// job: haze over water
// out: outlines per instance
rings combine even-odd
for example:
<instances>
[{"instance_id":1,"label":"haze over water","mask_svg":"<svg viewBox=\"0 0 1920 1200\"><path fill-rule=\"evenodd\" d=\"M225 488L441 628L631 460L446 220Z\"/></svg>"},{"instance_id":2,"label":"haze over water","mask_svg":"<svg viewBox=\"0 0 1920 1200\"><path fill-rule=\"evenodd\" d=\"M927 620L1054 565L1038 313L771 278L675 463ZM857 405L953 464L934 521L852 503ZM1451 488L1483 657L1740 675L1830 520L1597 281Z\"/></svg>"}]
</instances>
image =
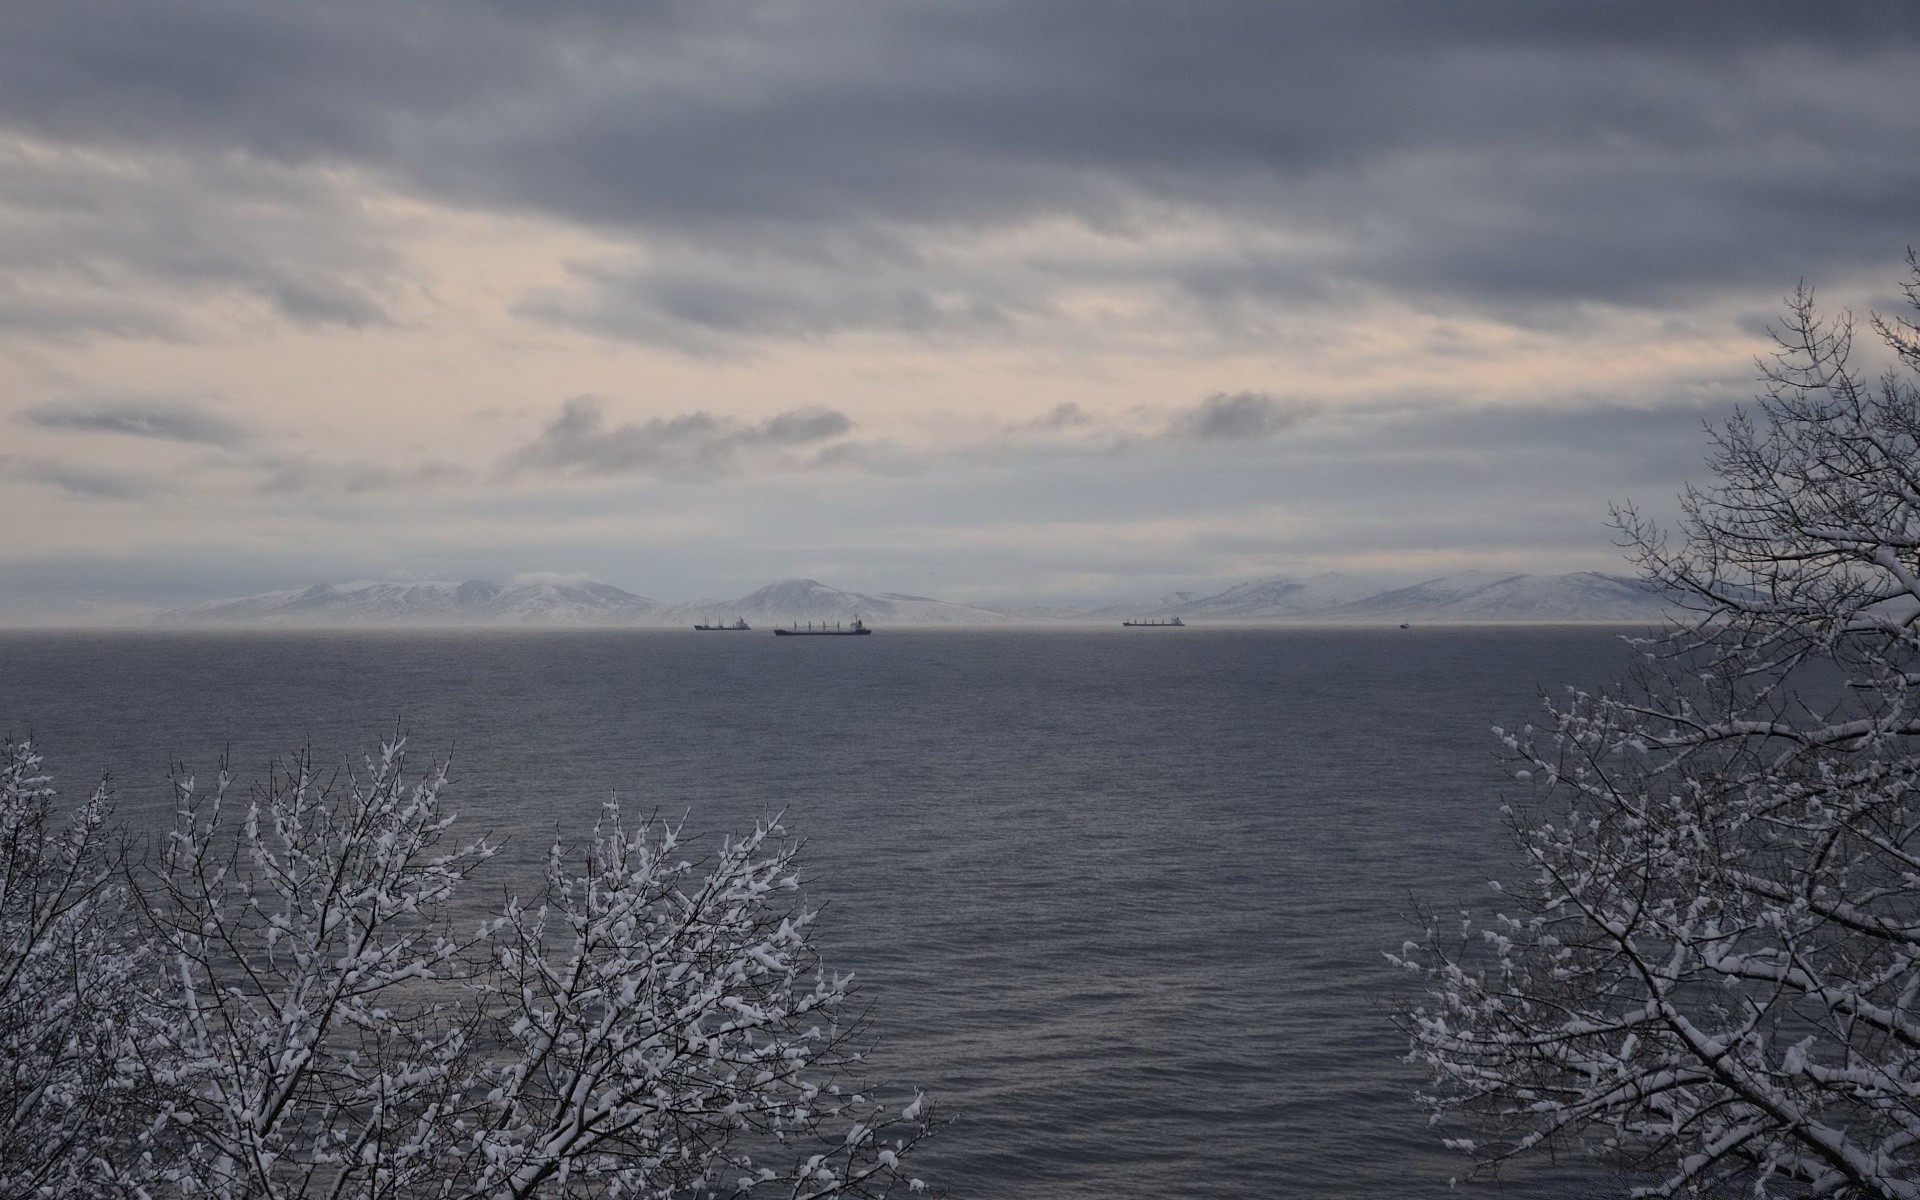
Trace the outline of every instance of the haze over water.
<instances>
[{"instance_id":1,"label":"haze over water","mask_svg":"<svg viewBox=\"0 0 1920 1200\"><path fill-rule=\"evenodd\" d=\"M893 631L860 640L648 632L498 634L0 635L0 729L35 737L68 792L111 770L127 820L151 829L168 813L165 766L176 759L207 777L224 751L243 781L305 744L324 765L359 756L398 725L421 760L454 751L453 798L469 827L512 835L506 864L476 892L526 878L554 832L584 834L609 791L717 836L775 811L805 840L812 898L829 902L819 938L829 967L857 971L882 1040L875 1074L926 1088L954 1123L924 1152L919 1172L960 1198L1104 1198L1439 1195L1463 1162L1439 1150L1409 1094L1420 1082L1388 1017L1411 984L1380 956L1406 938L1410 895L1444 910L1482 899L1489 877L1514 873L1497 811L1502 784L1487 726L1529 719L1542 688L1603 683L1627 663L1617 628ZM1585 1195L1598 1171L1528 1177L1528 1194Z\"/></svg>"}]
</instances>

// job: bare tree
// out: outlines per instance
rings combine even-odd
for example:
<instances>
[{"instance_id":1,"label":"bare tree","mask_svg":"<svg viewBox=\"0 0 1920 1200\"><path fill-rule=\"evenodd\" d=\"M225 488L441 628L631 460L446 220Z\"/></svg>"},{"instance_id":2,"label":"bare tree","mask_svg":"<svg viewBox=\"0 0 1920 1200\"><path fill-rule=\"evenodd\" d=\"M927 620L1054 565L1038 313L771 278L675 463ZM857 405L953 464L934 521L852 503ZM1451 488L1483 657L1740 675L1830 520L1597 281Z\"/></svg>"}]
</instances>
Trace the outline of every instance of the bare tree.
<instances>
[{"instance_id":1,"label":"bare tree","mask_svg":"<svg viewBox=\"0 0 1920 1200\"><path fill-rule=\"evenodd\" d=\"M794 847L773 823L726 842L708 859L684 855L678 827L628 824L610 802L585 847L552 846L542 899L489 914L460 891L498 851L488 839L454 840L443 769L410 780L397 742L356 773L322 780L303 758L241 802L224 770L209 790L179 778L176 824L146 865L122 872L104 851L105 791L96 792L56 831L51 787L28 746L9 746L0 768L0 1128L0 1198L32 1196L466 1198L876 1197L924 1188L902 1162L933 1125L918 1094L886 1104L857 1091L862 1046L849 978L824 973L809 940L816 912L801 902Z\"/></svg>"},{"instance_id":2,"label":"bare tree","mask_svg":"<svg viewBox=\"0 0 1920 1200\"><path fill-rule=\"evenodd\" d=\"M54 791L30 743L0 745L0 1197L81 1194L101 1184L109 1153L131 1109L133 1075L120 1069L129 1040L129 1023L138 1006L137 979L149 964L137 941L119 936L124 908L104 830L109 798L103 784L59 821L54 810Z\"/></svg>"},{"instance_id":3,"label":"bare tree","mask_svg":"<svg viewBox=\"0 0 1920 1200\"><path fill-rule=\"evenodd\" d=\"M222 772L210 794L201 795L190 777L178 781L178 820L139 895L165 972L142 1018L136 1059L157 1105L137 1160L160 1186L190 1196L263 1197L439 1195L441 1143L462 1100L471 1023L440 981L462 975L466 945L437 920L463 881L495 852L487 841L442 845L453 818L442 806L443 772L407 783L400 746L392 743L361 777L323 787L304 758L250 799L234 822L230 778Z\"/></svg>"},{"instance_id":4,"label":"bare tree","mask_svg":"<svg viewBox=\"0 0 1920 1200\"><path fill-rule=\"evenodd\" d=\"M593 1183L596 1195L659 1197L772 1193L801 1198L884 1195L900 1180L901 1159L928 1131L918 1096L895 1113L842 1085L844 1073L858 1065L857 1024L842 1023L851 980L824 974L808 939L816 912L792 901L799 885L793 848L772 824L726 843L703 867L681 857L679 828L655 824L628 829L617 804L609 802L577 866L558 844L551 850L545 903L534 910L510 903L493 940L494 969L474 982L488 998L498 1052L478 1075L487 1097L470 1172L476 1194L516 1197L550 1194L553 1181Z\"/></svg>"},{"instance_id":5,"label":"bare tree","mask_svg":"<svg viewBox=\"0 0 1920 1200\"><path fill-rule=\"evenodd\" d=\"M1409 1016L1414 1058L1432 1069L1435 1117L1470 1126L1448 1141L1488 1168L1530 1151L1581 1146L1630 1164L1648 1193L1920 1197L1920 584L1920 331L1902 319L1873 320L1896 368L1872 380L1854 368L1851 321L1823 322L1804 288L1793 296L1757 409L1714 432L1713 486L1686 492L1679 529L1670 538L1628 509L1615 516L1648 581L1681 596L1689 613L1663 636L1641 640L1642 669L1624 686L1549 703L1541 724L1501 735L1532 800L1508 812L1530 876L1504 890L1510 907L1485 925L1434 923L1395 958L1428 979L1429 999Z\"/></svg>"}]
</instances>

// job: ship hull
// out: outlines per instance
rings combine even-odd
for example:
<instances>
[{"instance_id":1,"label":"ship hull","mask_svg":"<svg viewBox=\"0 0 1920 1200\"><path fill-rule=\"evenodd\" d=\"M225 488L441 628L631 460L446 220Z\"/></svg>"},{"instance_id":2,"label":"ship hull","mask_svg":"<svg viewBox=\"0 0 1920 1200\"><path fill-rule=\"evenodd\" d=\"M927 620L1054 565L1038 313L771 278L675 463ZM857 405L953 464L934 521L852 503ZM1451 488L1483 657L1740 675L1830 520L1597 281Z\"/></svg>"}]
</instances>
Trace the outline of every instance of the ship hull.
<instances>
[{"instance_id":1,"label":"ship hull","mask_svg":"<svg viewBox=\"0 0 1920 1200\"><path fill-rule=\"evenodd\" d=\"M773 631L776 636L866 636L873 632L869 629L822 630L805 630L777 629Z\"/></svg>"}]
</instances>

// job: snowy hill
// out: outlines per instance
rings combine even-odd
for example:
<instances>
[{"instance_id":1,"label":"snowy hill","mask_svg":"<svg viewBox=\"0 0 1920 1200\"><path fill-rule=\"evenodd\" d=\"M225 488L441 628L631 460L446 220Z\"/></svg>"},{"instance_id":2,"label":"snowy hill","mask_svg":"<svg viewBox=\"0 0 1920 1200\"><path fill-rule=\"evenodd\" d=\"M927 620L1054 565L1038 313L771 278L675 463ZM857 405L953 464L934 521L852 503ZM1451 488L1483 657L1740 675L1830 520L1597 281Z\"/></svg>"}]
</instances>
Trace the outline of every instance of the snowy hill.
<instances>
[{"instance_id":1,"label":"snowy hill","mask_svg":"<svg viewBox=\"0 0 1920 1200\"><path fill-rule=\"evenodd\" d=\"M1660 595L1636 580L1590 572L1550 576L1477 571L1464 571L1407 585L1389 576L1332 572L1304 577L1277 575L1245 582L1210 595L1183 591L1148 602L1108 606L1075 614L1080 619L1168 618L1177 615L1188 621L1430 621L1457 622L1659 621L1671 611Z\"/></svg>"},{"instance_id":2,"label":"snowy hill","mask_svg":"<svg viewBox=\"0 0 1920 1200\"><path fill-rule=\"evenodd\" d=\"M1286 576L1275 576L1240 584L1214 595L1199 598L1181 607L1183 615L1204 618L1254 618L1300 616L1319 614L1378 594L1394 584L1383 578L1329 572L1299 579Z\"/></svg>"},{"instance_id":3,"label":"snowy hill","mask_svg":"<svg viewBox=\"0 0 1920 1200\"><path fill-rule=\"evenodd\" d=\"M810 579L788 579L771 584L747 596L732 601L700 601L671 607L667 613L688 621L711 619L726 622L742 618L752 624L778 625L793 622L848 622L857 617L874 624L972 624L1005 623L1012 618L996 611L924 597L894 593L866 594L838 590Z\"/></svg>"},{"instance_id":4,"label":"snowy hill","mask_svg":"<svg viewBox=\"0 0 1920 1200\"><path fill-rule=\"evenodd\" d=\"M899 593L860 593L836 589L810 579L784 579L741 598L666 605L603 583L535 580L502 585L476 579L459 582L352 582L212 602L161 614L154 623L166 627L271 627L308 628L402 626L684 626L707 620L726 622L742 619L765 628L793 622L849 622L857 616L875 625L964 625L1066 620L1099 622L1180 616L1190 622L1283 621L1389 621L1396 622L1659 621L1669 612L1661 597L1636 580L1589 572L1549 576L1468 571L1398 587L1387 577L1337 573L1300 577L1278 575L1252 580L1212 594L1178 593L1152 601L1084 610L1035 605L994 609Z\"/></svg>"},{"instance_id":5,"label":"snowy hill","mask_svg":"<svg viewBox=\"0 0 1920 1200\"><path fill-rule=\"evenodd\" d=\"M216 601L161 614L154 623L170 627L217 626L333 627L343 626L486 625L536 626L625 625L648 623L660 606L656 602L612 586L593 582L524 582L505 586L481 580L406 583L363 581L341 584L322 583L300 591L273 592L232 600Z\"/></svg>"},{"instance_id":6,"label":"snowy hill","mask_svg":"<svg viewBox=\"0 0 1920 1200\"><path fill-rule=\"evenodd\" d=\"M1416 576L1406 574L1329 572L1309 576L1273 575L1240 583L1218 592L1179 591L1152 600L1110 605L1073 614L1080 619L1168 618L1174 616L1205 620L1282 620L1292 618L1318 618L1344 606L1400 587Z\"/></svg>"},{"instance_id":7,"label":"snowy hill","mask_svg":"<svg viewBox=\"0 0 1920 1200\"><path fill-rule=\"evenodd\" d=\"M1467 571L1377 594L1330 609L1324 615L1330 618L1447 621L1659 621L1672 610L1661 594L1638 580L1590 572L1545 576Z\"/></svg>"}]
</instances>

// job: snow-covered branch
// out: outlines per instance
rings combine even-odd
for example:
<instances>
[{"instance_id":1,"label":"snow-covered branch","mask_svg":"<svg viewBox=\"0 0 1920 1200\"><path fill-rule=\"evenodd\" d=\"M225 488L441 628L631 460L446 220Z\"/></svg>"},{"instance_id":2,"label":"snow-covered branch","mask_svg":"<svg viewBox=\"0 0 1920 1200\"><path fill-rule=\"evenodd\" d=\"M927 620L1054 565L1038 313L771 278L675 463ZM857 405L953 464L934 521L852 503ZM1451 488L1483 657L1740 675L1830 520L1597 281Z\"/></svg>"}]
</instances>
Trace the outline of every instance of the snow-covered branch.
<instances>
[{"instance_id":1,"label":"snow-covered branch","mask_svg":"<svg viewBox=\"0 0 1920 1200\"><path fill-rule=\"evenodd\" d=\"M134 1102L134 1080L123 1069L139 995L136 983L149 963L136 939L124 937L124 899L104 834L109 796L103 784L60 821L54 810L55 793L30 743L0 744L0 1148L0 1196L83 1194L104 1184L116 1131L123 1127Z\"/></svg>"},{"instance_id":2,"label":"snow-covered branch","mask_svg":"<svg viewBox=\"0 0 1920 1200\"><path fill-rule=\"evenodd\" d=\"M0 763L0 1057L0 1195L495 1200L542 1197L873 1197L923 1189L903 1161L934 1126L918 1095L883 1102L860 1092L863 1045L849 979L824 970L809 940L817 913L802 902L794 847L772 822L724 843L709 860L684 853L678 826L628 822L610 801L585 847L553 846L542 897L483 916L461 889L497 852L492 841L457 839L442 767L411 778L397 741L355 773L323 780L303 757L243 800L224 770L207 788L179 777L175 824L146 863L124 870L104 850L105 791L97 792L56 829L51 790L30 747L8 746Z\"/></svg>"},{"instance_id":3,"label":"snow-covered branch","mask_svg":"<svg viewBox=\"0 0 1920 1200\"><path fill-rule=\"evenodd\" d=\"M1511 821L1529 876L1500 886L1505 912L1451 926L1435 919L1393 959L1426 978L1428 1001L1407 1016L1414 1059L1431 1069L1434 1119L1466 1128L1450 1140L1486 1168L1537 1149L1577 1147L1623 1160L1640 1174L1642 1195L1715 1194L1920 1198L1920 689L1920 394L1909 375L1866 381L1851 368L1852 325L1820 321L1807 291L1793 296L1757 412L1737 417L1716 435L1715 485L1686 493L1680 527L1671 538L1625 509L1615 515L1648 581L1688 596L1694 613L1662 636L1640 641L1642 669L1616 689L1550 703L1540 724L1502 735L1514 770L1535 793ZM1920 365L1911 325L1875 322L1909 369Z\"/></svg>"},{"instance_id":4,"label":"snow-covered branch","mask_svg":"<svg viewBox=\"0 0 1920 1200\"><path fill-rule=\"evenodd\" d=\"M538 908L509 905L493 943L495 969L476 983L489 997L499 1055L483 1067L487 1097L472 1170L486 1195L532 1196L551 1180L596 1181L610 1195L663 1198L687 1195L879 1196L904 1183L899 1160L929 1131L917 1098L907 1112L891 1111L844 1086L841 1076L861 1059L845 1014L851 980L824 973L807 939L816 913L798 902L795 852L772 824L727 843L702 867L682 857L679 828L652 821L629 828L617 803L610 801L578 861L557 844L550 853L546 896Z\"/></svg>"},{"instance_id":5,"label":"snow-covered branch","mask_svg":"<svg viewBox=\"0 0 1920 1200\"><path fill-rule=\"evenodd\" d=\"M223 772L204 796L191 778L178 781L178 820L141 895L164 966L164 984L143 1020L143 1052L162 1105L150 1136L161 1180L187 1194L270 1196L407 1194L434 1180L438 1114L457 1106L472 1019L448 985L463 976L463 944L436 919L461 882L495 852L486 841L443 847L452 818L441 806L444 771L408 783L401 744L393 743L361 775L323 786L302 758L234 813L230 778Z\"/></svg>"}]
</instances>

